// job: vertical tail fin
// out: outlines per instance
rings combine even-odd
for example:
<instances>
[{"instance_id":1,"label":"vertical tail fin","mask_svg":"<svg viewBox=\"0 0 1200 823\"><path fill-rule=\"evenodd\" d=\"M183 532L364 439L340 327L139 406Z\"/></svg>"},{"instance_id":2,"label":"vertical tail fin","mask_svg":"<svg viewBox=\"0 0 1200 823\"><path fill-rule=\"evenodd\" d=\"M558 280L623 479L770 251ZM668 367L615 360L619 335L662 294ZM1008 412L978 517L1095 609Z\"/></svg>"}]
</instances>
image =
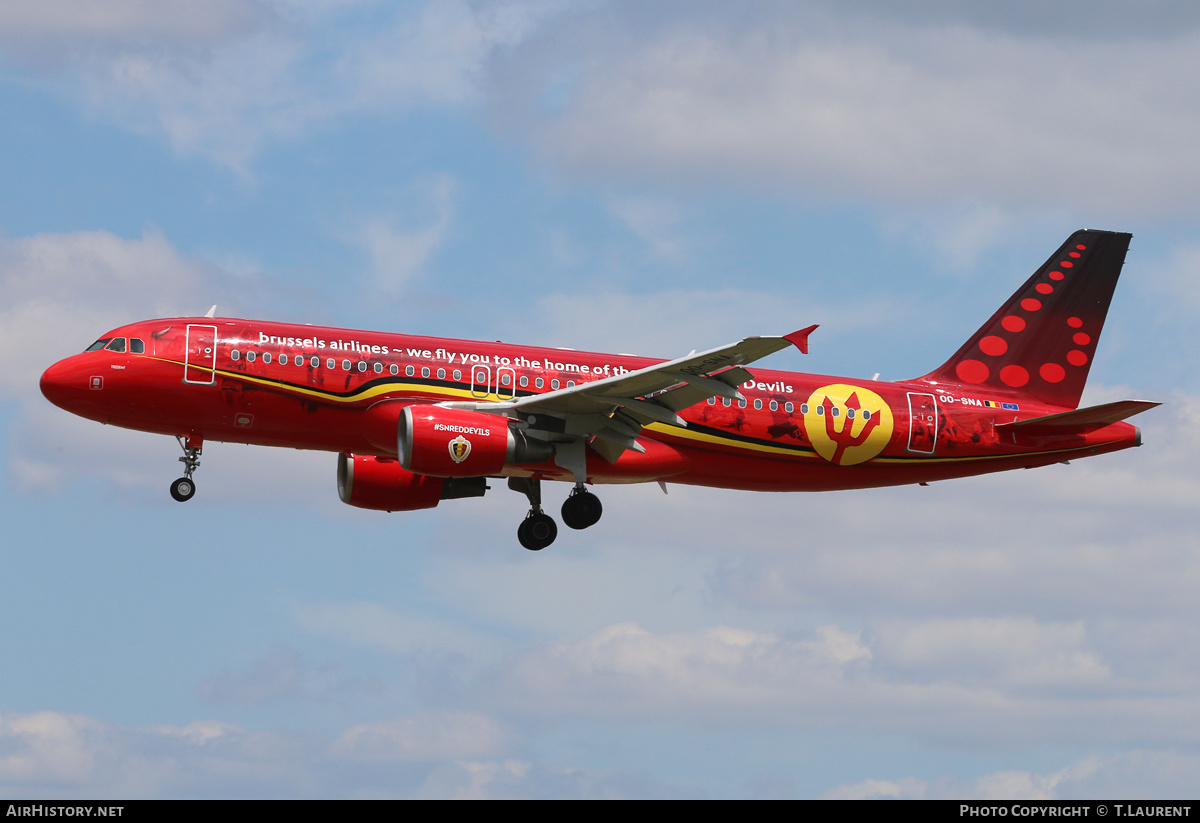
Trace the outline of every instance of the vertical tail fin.
<instances>
[{"instance_id":1,"label":"vertical tail fin","mask_svg":"<svg viewBox=\"0 0 1200 823\"><path fill-rule=\"evenodd\" d=\"M970 385L1004 394L1022 394L1054 406L1077 408L1107 312L1128 248L1131 234L1081 229L1075 233L943 366L919 380L930 382Z\"/></svg>"}]
</instances>

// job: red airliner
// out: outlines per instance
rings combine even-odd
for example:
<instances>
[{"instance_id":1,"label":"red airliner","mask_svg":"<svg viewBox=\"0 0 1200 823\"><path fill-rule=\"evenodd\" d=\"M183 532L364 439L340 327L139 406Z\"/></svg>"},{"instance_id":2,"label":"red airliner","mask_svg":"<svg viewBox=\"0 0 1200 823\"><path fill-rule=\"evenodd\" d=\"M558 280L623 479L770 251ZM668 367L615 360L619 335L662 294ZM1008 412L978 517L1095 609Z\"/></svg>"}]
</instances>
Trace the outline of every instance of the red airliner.
<instances>
[{"instance_id":1,"label":"red airliner","mask_svg":"<svg viewBox=\"0 0 1200 823\"><path fill-rule=\"evenodd\" d=\"M50 366L40 381L45 397L68 411L99 422L176 437L183 449L184 476L170 486L175 500L190 500L203 443L212 440L337 452L339 495L347 504L390 512L432 508L442 500L484 495L490 478L506 478L509 487L526 495L532 507L517 531L522 546L538 551L554 541L558 527L541 506L542 479L574 483L561 511L565 524L579 530L597 523L603 507L585 484L665 482L766 491L818 491L919 483L1056 463L1140 445L1140 431L1123 420L1159 404L1130 400L1077 409L1131 234L1085 230L1077 232L939 369L911 381L887 382L746 368L749 364L793 344L806 354L813 326L784 336L751 337L730 345L669 361L627 356L212 317L172 318L140 322L111 330L81 353Z\"/></svg>"}]
</instances>

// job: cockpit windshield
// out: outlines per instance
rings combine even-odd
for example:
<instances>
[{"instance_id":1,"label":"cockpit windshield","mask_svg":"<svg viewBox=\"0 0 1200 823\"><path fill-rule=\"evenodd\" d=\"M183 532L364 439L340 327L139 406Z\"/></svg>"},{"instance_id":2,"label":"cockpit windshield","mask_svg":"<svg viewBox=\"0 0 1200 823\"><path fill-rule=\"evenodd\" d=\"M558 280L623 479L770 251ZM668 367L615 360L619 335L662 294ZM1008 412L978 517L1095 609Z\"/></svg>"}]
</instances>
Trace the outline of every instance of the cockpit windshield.
<instances>
[{"instance_id":1,"label":"cockpit windshield","mask_svg":"<svg viewBox=\"0 0 1200 823\"><path fill-rule=\"evenodd\" d=\"M106 350L118 353L126 353L128 344L128 352L135 354L145 354L145 342L139 338L112 337L114 338L101 338L84 350L90 352L102 350Z\"/></svg>"}]
</instances>

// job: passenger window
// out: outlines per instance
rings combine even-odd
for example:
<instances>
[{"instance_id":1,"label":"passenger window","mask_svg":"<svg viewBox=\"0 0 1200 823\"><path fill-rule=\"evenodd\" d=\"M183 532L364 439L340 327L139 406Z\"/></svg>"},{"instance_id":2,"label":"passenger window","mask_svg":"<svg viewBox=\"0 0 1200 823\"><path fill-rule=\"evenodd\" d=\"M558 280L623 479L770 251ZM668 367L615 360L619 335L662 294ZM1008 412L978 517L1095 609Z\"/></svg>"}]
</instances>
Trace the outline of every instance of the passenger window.
<instances>
[{"instance_id":1,"label":"passenger window","mask_svg":"<svg viewBox=\"0 0 1200 823\"><path fill-rule=\"evenodd\" d=\"M141 354L145 352L145 345L143 340L138 338L130 338L130 349L131 353Z\"/></svg>"},{"instance_id":2,"label":"passenger window","mask_svg":"<svg viewBox=\"0 0 1200 823\"><path fill-rule=\"evenodd\" d=\"M543 378L539 377L535 379L535 386L539 389L543 388L544 384Z\"/></svg>"},{"instance_id":3,"label":"passenger window","mask_svg":"<svg viewBox=\"0 0 1200 823\"><path fill-rule=\"evenodd\" d=\"M326 365L327 369L332 370L336 368L336 361L332 358L327 358Z\"/></svg>"},{"instance_id":4,"label":"passenger window","mask_svg":"<svg viewBox=\"0 0 1200 823\"><path fill-rule=\"evenodd\" d=\"M576 386L575 381L571 380L570 380L568 381L567 382L567 387L570 388Z\"/></svg>"},{"instance_id":5,"label":"passenger window","mask_svg":"<svg viewBox=\"0 0 1200 823\"><path fill-rule=\"evenodd\" d=\"M730 407L732 404L732 399L730 398L723 398L723 405L726 407Z\"/></svg>"},{"instance_id":6,"label":"passenger window","mask_svg":"<svg viewBox=\"0 0 1200 823\"><path fill-rule=\"evenodd\" d=\"M398 365L392 363L389 367L389 373L392 375L398 375L399 371Z\"/></svg>"},{"instance_id":7,"label":"passenger window","mask_svg":"<svg viewBox=\"0 0 1200 823\"><path fill-rule=\"evenodd\" d=\"M343 370L348 371L351 369L351 361L347 360L343 360L342 365Z\"/></svg>"},{"instance_id":8,"label":"passenger window","mask_svg":"<svg viewBox=\"0 0 1200 823\"><path fill-rule=\"evenodd\" d=\"M707 401L707 404L711 406L716 404L716 398L714 397L709 397Z\"/></svg>"},{"instance_id":9,"label":"passenger window","mask_svg":"<svg viewBox=\"0 0 1200 823\"><path fill-rule=\"evenodd\" d=\"M239 350L233 349L230 354L232 361L236 362L240 360L241 356Z\"/></svg>"},{"instance_id":10,"label":"passenger window","mask_svg":"<svg viewBox=\"0 0 1200 823\"><path fill-rule=\"evenodd\" d=\"M778 401L771 400L769 405L771 411L777 411L779 407Z\"/></svg>"},{"instance_id":11,"label":"passenger window","mask_svg":"<svg viewBox=\"0 0 1200 823\"><path fill-rule=\"evenodd\" d=\"M793 402L787 401L784 406L785 411L790 414L794 411L794 407Z\"/></svg>"},{"instance_id":12,"label":"passenger window","mask_svg":"<svg viewBox=\"0 0 1200 823\"><path fill-rule=\"evenodd\" d=\"M251 363L256 360L256 352L252 351L248 351L246 355L246 360Z\"/></svg>"},{"instance_id":13,"label":"passenger window","mask_svg":"<svg viewBox=\"0 0 1200 823\"><path fill-rule=\"evenodd\" d=\"M560 388L560 381L557 379L552 379L551 384L551 389L556 390Z\"/></svg>"},{"instance_id":14,"label":"passenger window","mask_svg":"<svg viewBox=\"0 0 1200 823\"><path fill-rule=\"evenodd\" d=\"M279 354L279 363L282 365L288 365L288 356L285 354Z\"/></svg>"},{"instance_id":15,"label":"passenger window","mask_svg":"<svg viewBox=\"0 0 1200 823\"><path fill-rule=\"evenodd\" d=\"M501 375L501 383L504 387L510 385L510 376L506 373Z\"/></svg>"},{"instance_id":16,"label":"passenger window","mask_svg":"<svg viewBox=\"0 0 1200 823\"><path fill-rule=\"evenodd\" d=\"M763 406L762 400L760 399L755 399L754 404L754 408L757 410L762 410Z\"/></svg>"},{"instance_id":17,"label":"passenger window","mask_svg":"<svg viewBox=\"0 0 1200 823\"><path fill-rule=\"evenodd\" d=\"M107 350L115 352L122 353L126 351L126 339L122 337L123 338L113 338L106 348Z\"/></svg>"},{"instance_id":18,"label":"passenger window","mask_svg":"<svg viewBox=\"0 0 1200 823\"><path fill-rule=\"evenodd\" d=\"M112 338L104 338L98 340L86 349L84 350L87 352L95 351L104 349Z\"/></svg>"},{"instance_id":19,"label":"passenger window","mask_svg":"<svg viewBox=\"0 0 1200 823\"><path fill-rule=\"evenodd\" d=\"M807 415L809 412L809 407L807 403L802 403L800 409L802 414Z\"/></svg>"},{"instance_id":20,"label":"passenger window","mask_svg":"<svg viewBox=\"0 0 1200 823\"><path fill-rule=\"evenodd\" d=\"M357 365L357 369L361 374L367 370L367 363L364 361L359 361Z\"/></svg>"},{"instance_id":21,"label":"passenger window","mask_svg":"<svg viewBox=\"0 0 1200 823\"><path fill-rule=\"evenodd\" d=\"M519 379L519 385L523 388L528 386L528 380L527 376L521 376Z\"/></svg>"},{"instance_id":22,"label":"passenger window","mask_svg":"<svg viewBox=\"0 0 1200 823\"><path fill-rule=\"evenodd\" d=\"M406 367L406 376L412 377L415 373L415 369L411 364Z\"/></svg>"},{"instance_id":23,"label":"passenger window","mask_svg":"<svg viewBox=\"0 0 1200 823\"><path fill-rule=\"evenodd\" d=\"M740 408L746 408L747 404L747 400L744 398L740 400L739 400L738 404Z\"/></svg>"},{"instance_id":24,"label":"passenger window","mask_svg":"<svg viewBox=\"0 0 1200 823\"><path fill-rule=\"evenodd\" d=\"M430 375L430 369L427 367L423 367L421 371L421 376L424 378L428 378Z\"/></svg>"},{"instance_id":25,"label":"passenger window","mask_svg":"<svg viewBox=\"0 0 1200 823\"><path fill-rule=\"evenodd\" d=\"M310 360L310 366L314 369L319 368L320 364L320 358L317 356L312 356Z\"/></svg>"},{"instance_id":26,"label":"passenger window","mask_svg":"<svg viewBox=\"0 0 1200 823\"><path fill-rule=\"evenodd\" d=\"M272 361L272 354L268 352L263 354L263 362L266 364L270 364Z\"/></svg>"},{"instance_id":27,"label":"passenger window","mask_svg":"<svg viewBox=\"0 0 1200 823\"><path fill-rule=\"evenodd\" d=\"M376 362L374 365L374 371L378 374L382 374L383 370L383 364L380 362Z\"/></svg>"},{"instance_id":28,"label":"passenger window","mask_svg":"<svg viewBox=\"0 0 1200 823\"><path fill-rule=\"evenodd\" d=\"M444 368L439 368L437 372L437 378L440 380L445 378L446 373Z\"/></svg>"},{"instance_id":29,"label":"passenger window","mask_svg":"<svg viewBox=\"0 0 1200 823\"><path fill-rule=\"evenodd\" d=\"M454 381L461 381L462 377L461 370L455 369L452 376Z\"/></svg>"}]
</instances>

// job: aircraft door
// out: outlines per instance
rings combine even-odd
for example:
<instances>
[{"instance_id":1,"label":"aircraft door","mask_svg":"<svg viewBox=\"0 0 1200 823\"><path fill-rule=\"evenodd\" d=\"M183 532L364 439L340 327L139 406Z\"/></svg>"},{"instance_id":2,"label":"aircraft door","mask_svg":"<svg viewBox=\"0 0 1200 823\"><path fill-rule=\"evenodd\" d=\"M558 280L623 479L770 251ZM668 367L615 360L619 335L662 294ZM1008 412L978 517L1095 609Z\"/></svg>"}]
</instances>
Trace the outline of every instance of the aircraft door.
<instances>
[{"instance_id":1,"label":"aircraft door","mask_svg":"<svg viewBox=\"0 0 1200 823\"><path fill-rule=\"evenodd\" d=\"M471 387L472 396L478 398L486 398L491 392L491 370L489 366L477 364L472 366L471 373L472 386Z\"/></svg>"},{"instance_id":2,"label":"aircraft door","mask_svg":"<svg viewBox=\"0 0 1200 823\"><path fill-rule=\"evenodd\" d=\"M209 385L215 382L216 336L216 327L207 325L194 325L188 324L187 331L184 383Z\"/></svg>"},{"instance_id":3,"label":"aircraft door","mask_svg":"<svg viewBox=\"0 0 1200 823\"><path fill-rule=\"evenodd\" d=\"M908 393L909 413L909 432L908 451L926 454L933 454L936 443L938 427L936 398L932 394L916 393Z\"/></svg>"},{"instance_id":4,"label":"aircraft door","mask_svg":"<svg viewBox=\"0 0 1200 823\"><path fill-rule=\"evenodd\" d=\"M515 394L516 379L515 370L509 367L497 367L497 374L496 389L498 396L502 399L511 399Z\"/></svg>"}]
</instances>

